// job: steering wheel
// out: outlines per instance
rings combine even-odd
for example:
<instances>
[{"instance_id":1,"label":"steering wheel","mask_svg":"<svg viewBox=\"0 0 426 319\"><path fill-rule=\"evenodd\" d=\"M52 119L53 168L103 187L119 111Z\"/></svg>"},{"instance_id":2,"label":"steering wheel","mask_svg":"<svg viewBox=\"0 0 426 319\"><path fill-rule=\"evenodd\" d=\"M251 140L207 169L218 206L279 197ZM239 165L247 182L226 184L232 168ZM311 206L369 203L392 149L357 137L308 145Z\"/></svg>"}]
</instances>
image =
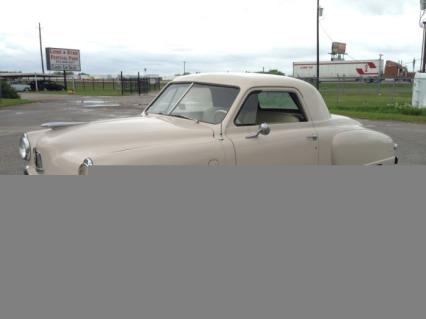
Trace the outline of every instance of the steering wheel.
<instances>
[{"instance_id":1,"label":"steering wheel","mask_svg":"<svg viewBox=\"0 0 426 319\"><path fill-rule=\"evenodd\" d=\"M226 109L219 109L214 112L214 118L215 122L220 122L224 119L228 112ZM223 114L223 119L222 117L220 121L217 121L217 117L221 114Z\"/></svg>"}]
</instances>

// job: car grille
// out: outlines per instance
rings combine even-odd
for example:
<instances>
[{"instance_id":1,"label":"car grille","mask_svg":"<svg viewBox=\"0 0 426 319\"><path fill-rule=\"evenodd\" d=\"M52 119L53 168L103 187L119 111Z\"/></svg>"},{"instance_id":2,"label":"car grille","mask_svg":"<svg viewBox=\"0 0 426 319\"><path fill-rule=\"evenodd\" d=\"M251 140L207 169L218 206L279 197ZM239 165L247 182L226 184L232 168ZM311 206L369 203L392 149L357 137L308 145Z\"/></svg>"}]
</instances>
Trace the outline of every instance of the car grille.
<instances>
[{"instance_id":1,"label":"car grille","mask_svg":"<svg viewBox=\"0 0 426 319\"><path fill-rule=\"evenodd\" d=\"M37 172L41 173L44 172L42 160L42 156L41 155L37 150L38 149L34 149L35 165Z\"/></svg>"}]
</instances>

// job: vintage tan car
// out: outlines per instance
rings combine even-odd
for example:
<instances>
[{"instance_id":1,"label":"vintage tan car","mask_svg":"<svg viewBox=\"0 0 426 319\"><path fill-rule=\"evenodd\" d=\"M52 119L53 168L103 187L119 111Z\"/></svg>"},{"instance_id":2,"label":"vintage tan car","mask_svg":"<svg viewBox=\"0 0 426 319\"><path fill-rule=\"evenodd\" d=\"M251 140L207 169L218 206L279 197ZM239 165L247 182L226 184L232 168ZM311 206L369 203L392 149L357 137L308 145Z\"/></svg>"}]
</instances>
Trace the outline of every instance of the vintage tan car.
<instances>
[{"instance_id":1,"label":"vintage tan car","mask_svg":"<svg viewBox=\"0 0 426 319\"><path fill-rule=\"evenodd\" d=\"M20 140L20 154L28 163L25 174L57 174L62 175L75 174L86 175L91 166L187 165L366 165L397 164L396 146L391 138L384 134L364 128L359 122L343 116L331 115L320 93L310 84L293 78L259 74L201 74L179 77L167 85L139 117L82 123L50 123L42 125L43 130L26 133Z\"/></svg>"}]
</instances>

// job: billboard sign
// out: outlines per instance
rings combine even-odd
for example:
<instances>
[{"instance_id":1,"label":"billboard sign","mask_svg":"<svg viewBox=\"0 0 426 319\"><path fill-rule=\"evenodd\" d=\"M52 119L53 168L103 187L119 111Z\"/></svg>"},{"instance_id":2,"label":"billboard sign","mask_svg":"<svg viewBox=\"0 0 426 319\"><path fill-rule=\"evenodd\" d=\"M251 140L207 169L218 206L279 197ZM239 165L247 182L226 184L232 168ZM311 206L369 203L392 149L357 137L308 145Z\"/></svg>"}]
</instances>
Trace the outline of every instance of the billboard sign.
<instances>
[{"instance_id":1,"label":"billboard sign","mask_svg":"<svg viewBox=\"0 0 426 319\"><path fill-rule=\"evenodd\" d=\"M50 71L81 71L80 51L75 49L51 48L46 48L46 52L47 68Z\"/></svg>"},{"instance_id":2,"label":"billboard sign","mask_svg":"<svg viewBox=\"0 0 426 319\"><path fill-rule=\"evenodd\" d=\"M332 54L335 55L342 54L346 54L346 43L334 42L332 44Z\"/></svg>"}]
</instances>

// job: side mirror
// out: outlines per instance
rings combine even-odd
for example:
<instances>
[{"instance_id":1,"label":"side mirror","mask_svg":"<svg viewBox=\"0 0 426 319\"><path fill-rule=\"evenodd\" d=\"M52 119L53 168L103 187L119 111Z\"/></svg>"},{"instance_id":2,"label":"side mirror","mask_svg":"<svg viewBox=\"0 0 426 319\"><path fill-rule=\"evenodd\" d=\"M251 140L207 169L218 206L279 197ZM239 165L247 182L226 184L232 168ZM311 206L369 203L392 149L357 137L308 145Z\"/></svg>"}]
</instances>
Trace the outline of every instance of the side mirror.
<instances>
[{"instance_id":1,"label":"side mirror","mask_svg":"<svg viewBox=\"0 0 426 319\"><path fill-rule=\"evenodd\" d=\"M262 135L266 136L270 134L271 130L270 126L266 123L262 123L259 127L258 132L257 130L256 134L249 136L245 137L248 139L253 139L257 138L261 135Z\"/></svg>"}]
</instances>

